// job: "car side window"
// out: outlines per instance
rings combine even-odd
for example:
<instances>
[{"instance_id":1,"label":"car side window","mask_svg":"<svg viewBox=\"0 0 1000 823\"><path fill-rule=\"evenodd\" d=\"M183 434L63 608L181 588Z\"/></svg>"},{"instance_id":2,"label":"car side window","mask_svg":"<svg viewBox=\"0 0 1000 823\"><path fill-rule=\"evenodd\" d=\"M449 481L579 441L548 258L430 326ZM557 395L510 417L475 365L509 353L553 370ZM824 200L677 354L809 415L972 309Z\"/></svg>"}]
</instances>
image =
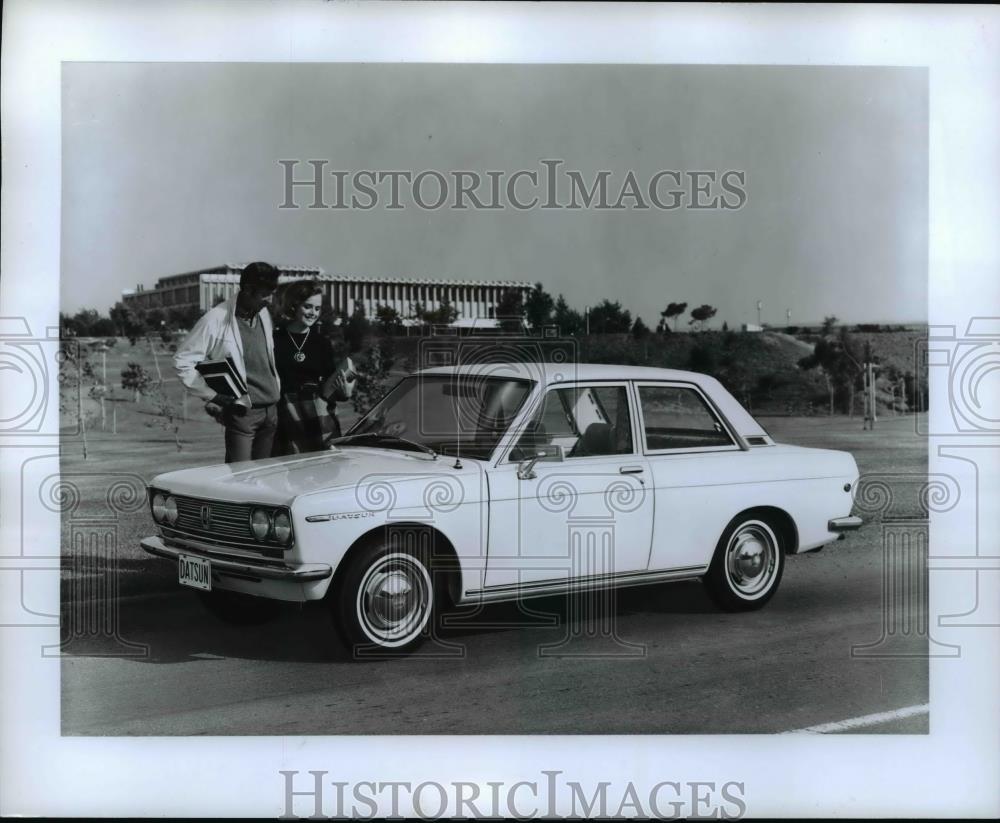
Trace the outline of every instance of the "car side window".
<instances>
[{"instance_id":1,"label":"car side window","mask_svg":"<svg viewBox=\"0 0 1000 823\"><path fill-rule=\"evenodd\" d=\"M541 407L529 423L510 456L510 461L520 461L532 455L539 446L561 445L565 458L622 454L632 454L634 449L627 393L624 386L593 386L551 389L546 393Z\"/></svg>"},{"instance_id":2,"label":"car side window","mask_svg":"<svg viewBox=\"0 0 1000 823\"><path fill-rule=\"evenodd\" d=\"M643 418L646 446L649 451L668 449L717 447L735 445L725 428L698 392L693 389L679 386L639 386L639 395Z\"/></svg>"}]
</instances>

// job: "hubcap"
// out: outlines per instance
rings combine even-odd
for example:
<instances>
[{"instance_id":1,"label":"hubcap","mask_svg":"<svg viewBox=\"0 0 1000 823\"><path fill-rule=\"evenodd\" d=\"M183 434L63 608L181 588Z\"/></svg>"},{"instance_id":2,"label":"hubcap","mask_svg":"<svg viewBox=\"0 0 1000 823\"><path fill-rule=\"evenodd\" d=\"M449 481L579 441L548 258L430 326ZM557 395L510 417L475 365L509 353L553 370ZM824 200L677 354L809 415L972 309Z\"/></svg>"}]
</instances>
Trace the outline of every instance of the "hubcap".
<instances>
[{"instance_id":1,"label":"hubcap","mask_svg":"<svg viewBox=\"0 0 1000 823\"><path fill-rule=\"evenodd\" d=\"M373 642L386 646L401 646L415 637L424 628L430 615L431 583L429 574L423 564L409 555L393 554L379 559L367 572L358 591L357 611L362 627Z\"/></svg>"},{"instance_id":2,"label":"hubcap","mask_svg":"<svg viewBox=\"0 0 1000 823\"><path fill-rule=\"evenodd\" d=\"M745 524L732 536L727 547L726 562L727 575L730 583L735 592L743 597L752 598L762 595L768 590L775 576L778 560L777 540L769 527L762 522L754 521Z\"/></svg>"},{"instance_id":3,"label":"hubcap","mask_svg":"<svg viewBox=\"0 0 1000 823\"><path fill-rule=\"evenodd\" d=\"M394 571L387 573L381 573L374 577L368 586L367 595L370 599L372 617L382 625L387 626L397 623L413 611L413 588L405 575L398 571Z\"/></svg>"}]
</instances>

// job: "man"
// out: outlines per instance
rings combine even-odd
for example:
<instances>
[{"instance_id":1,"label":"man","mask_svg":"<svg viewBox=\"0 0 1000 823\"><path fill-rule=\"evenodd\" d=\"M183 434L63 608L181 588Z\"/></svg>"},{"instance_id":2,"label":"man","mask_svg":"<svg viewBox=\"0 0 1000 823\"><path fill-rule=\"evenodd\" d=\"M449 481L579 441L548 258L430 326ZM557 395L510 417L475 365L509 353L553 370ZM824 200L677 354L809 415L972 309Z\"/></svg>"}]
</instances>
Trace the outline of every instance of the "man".
<instances>
[{"instance_id":1,"label":"man","mask_svg":"<svg viewBox=\"0 0 1000 823\"><path fill-rule=\"evenodd\" d=\"M182 383L193 393L206 401L205 411L225 425L226 463L232 463L270 456L277 423L277 405L280 395L280 383L274 361L272 323L267 307L277 287L279 274L277 268L267 263L254 261L243 269L237 294L208 311L196 324L175 354L175 367ZM206 360L219 360L230 357L248 386L248 393L239 399L216 394L196 369L197 364Z\"/></svg>"}]
</instances>

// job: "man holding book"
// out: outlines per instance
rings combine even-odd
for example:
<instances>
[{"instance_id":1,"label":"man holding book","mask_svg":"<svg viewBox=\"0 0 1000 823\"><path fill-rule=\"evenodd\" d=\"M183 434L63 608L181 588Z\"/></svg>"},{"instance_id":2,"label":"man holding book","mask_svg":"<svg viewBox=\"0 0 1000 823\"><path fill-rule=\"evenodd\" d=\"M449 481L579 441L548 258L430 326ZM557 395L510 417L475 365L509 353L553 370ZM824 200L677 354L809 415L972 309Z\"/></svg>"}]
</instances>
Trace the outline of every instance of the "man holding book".
<instances>
[{"instance_id":1,"label":"man holding book","mask_svg":"<svg viewBox=\"0 0 1000 823\"><path fill-rule=\"evenodd\" d=\"M175 366L181 382L193 393L206 401L206 411L225 426L226 463L270 457L277 423L276 405L281 395L279 378L274 359L273 329L268 305L277 287L279 274L276 268L267 263L254 262L243 269L237 294L209 310L196 324L175 354Z\"/></svg>"}]
</instances>

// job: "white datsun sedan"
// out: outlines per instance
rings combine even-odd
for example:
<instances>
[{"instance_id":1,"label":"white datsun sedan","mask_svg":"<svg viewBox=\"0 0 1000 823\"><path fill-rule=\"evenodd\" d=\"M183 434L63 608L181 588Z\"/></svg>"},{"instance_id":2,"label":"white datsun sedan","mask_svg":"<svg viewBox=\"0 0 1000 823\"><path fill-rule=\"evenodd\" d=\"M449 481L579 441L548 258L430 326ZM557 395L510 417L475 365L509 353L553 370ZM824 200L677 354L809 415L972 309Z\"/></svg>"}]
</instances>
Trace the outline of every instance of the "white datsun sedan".
<instances>
[{"instance_id":1,"label":"white datsun sedan","mask_svg":"<svg viewBox=\"0 0 1000 823\"><path fill-rule=\"evenodd\" d=\"M145 551L178 565L180 583L200 590L208 606L222 618L252 622L276 602L326 600L347 643L385 651L409 649L435 630L434 612L450 605L499 601L595 588L700 578L722 609L759 609L777 590L787 555L815 550L862 524L851 512L858 469L849 453L777 444L714 378L690 372L624 366L508 363L425 370L402 380L327 452L162 473L151 482L148 499L160 535L141 540Z\"/></svg>"}]
</instances>

